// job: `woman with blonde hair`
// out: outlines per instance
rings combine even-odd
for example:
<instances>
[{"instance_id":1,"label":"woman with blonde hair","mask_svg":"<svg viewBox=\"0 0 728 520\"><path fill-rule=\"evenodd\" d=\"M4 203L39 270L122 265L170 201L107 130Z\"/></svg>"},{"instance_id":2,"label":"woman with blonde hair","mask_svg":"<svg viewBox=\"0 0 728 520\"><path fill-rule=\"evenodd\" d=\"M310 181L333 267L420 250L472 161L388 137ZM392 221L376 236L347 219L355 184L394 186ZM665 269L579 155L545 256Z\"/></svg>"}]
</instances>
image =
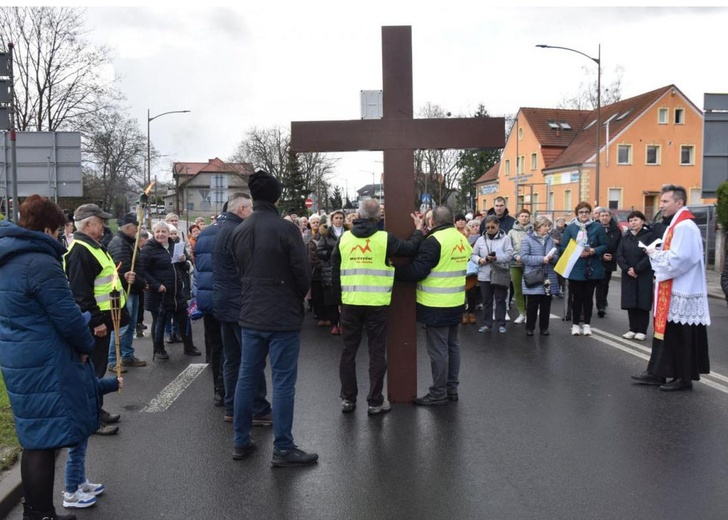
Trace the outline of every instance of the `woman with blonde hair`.
<instances>
[{"instance_id":1,"label":"woman with blonde hair","mask_svg":"<svg viewBox=\"0 0 728 520\"><path fill-rule=\"evenodd\" d=\"M539 315L539 323L540 335L549 336L549 320L552 296L559 294L559 283L554 267L559 257L558 250L550 234L552 223L547 217L540 216L535 219L532 232L528 234L521 242L519 255L524 268L522 283L522 292L526 300L526 335L533 336L536 324L536 316ZM530 283L531 275L536 275L540 271L542 275L540 283Z\"/></svg>"}]
</instances>

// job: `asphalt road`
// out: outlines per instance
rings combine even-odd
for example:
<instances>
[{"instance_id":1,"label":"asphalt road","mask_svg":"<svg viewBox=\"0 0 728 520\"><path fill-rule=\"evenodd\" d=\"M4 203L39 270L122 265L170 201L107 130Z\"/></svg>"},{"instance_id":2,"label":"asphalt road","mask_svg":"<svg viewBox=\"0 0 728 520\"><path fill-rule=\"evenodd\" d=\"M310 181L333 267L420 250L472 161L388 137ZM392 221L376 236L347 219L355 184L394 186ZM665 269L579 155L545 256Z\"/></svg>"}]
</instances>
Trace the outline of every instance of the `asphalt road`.
<instances>
[{"instance_id":1,"label":"asphalt road","mask_svg":"<svg viewBox=\"0 0 728 520\"><path fill-rule=\"evenodd\" d=\"M255 429L260 450L247 461L232 461L232 426L222 421L222 409L213 406L210 367L201 371L164 412L142 411L192 362L205 360L182 356L180 345L170 346L171 360L127 372L123 394L107 396L107 410L123 413L119 436L91 438L86 469L90 480L104 483L108 489L95 507L77 512L78 518L102 520L184 518L219 519L559 519L681 519L724 520L728 514L728 356L723 347L728 334L726 302L710 300L713 324L709 329L713 373L691 391L672 394L632 384L629 376L644 370L649 345L619 338L627 329L627 314L618 310L619 280L614 280L607 318L593 318L594 337L570 337L570 324L552 317L551 337L526 337L522 326L510 324L507 335L477 333L477 325L461 328L462 358L460 401L447 407L421 408L406 404L396 405L386 416L368 417L362 397L366 395L366 351L359 349L360 405L353 415L340 414L338 396L338 339L306 318L299 370L294 436L300 447L320 453L320 463L308 468L274 469L270 466L272 435L270 428ZM429 366L420 329L418 367L420 394L425 392L430 380ZM147 339L137 342L138 356L151 360L151 342ZM57 465L56 492L62 490L64 454ZM201 322L195 323L196 346L203 347ZM14 520L22 517L19 506L8 517Z\"/></svg>"}]
</instances>

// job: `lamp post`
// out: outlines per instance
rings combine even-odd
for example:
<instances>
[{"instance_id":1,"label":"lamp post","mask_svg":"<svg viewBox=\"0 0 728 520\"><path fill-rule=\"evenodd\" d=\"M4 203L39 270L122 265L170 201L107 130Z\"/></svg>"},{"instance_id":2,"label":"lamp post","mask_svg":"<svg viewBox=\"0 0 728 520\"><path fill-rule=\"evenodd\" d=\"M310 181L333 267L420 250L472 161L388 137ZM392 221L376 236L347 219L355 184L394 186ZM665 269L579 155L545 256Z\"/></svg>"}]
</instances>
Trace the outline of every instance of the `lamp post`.
<instances>
[{"instance_id":1,"label":"lamp post","mask_svg":"<svg viewBox=\"0 0 728 520\"><path fill-rule=\"evenodd\" d=\"M599 191L600 169L600 149L601 127L601 44L598 45L598 54L596 58L588 55L578 50L571 48L541 44L535 46L539 48L558 49L565 50L579 54L587 58L597 64L598 69L597 90L596 145L595 185L595 205L599 206Z\"/></svg>"}]
</instances>

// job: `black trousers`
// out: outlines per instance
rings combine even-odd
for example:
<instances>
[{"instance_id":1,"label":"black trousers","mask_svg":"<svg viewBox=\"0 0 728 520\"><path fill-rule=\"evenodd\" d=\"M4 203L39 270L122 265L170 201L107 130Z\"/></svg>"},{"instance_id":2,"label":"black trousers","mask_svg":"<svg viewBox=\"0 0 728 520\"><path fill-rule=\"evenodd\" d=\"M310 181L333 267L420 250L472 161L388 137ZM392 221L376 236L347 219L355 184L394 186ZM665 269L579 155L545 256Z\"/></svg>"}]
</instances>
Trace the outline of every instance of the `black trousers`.
<instances>
[{"instance_id":1,"label":"black trousers","mask_svg":"<svg viewBox=\"0 0 728 520\"><path fill-rule=\"evenodd\" d=\"M635 309L627 309L629 321L629 330L636 333L641 333L645 334L649 325L650 317L650 310Z\"/></svg>"},{"instance_id":2,"label":"black trousers","mask_svg":"<svg viewBox=\"0 0 728 520\"><path fill-rule=\"evenodd\" d=\"M321 284L321 280L312 280L310 289L311 295L311 301L314 319L325 320L324 302L323 289Z\"/></svg>"},{"instance_id":3,"label":"black trousers","mask_svg":"<svg viewBox=\"0 0 728 520\"><path fill-rule=\"evenodd\" d=\"M188 324L187 308L168 309L162 304L156 311L152 311L153 323L152 321L153 341L153 351L157 352L164 349L164 333L165 325L171 317L180 325L180 333L182 338L185 352L193 347L191 332L186 325Z\"/></svg>"},{"instance_id":4,"label":"black trousers","mask_svg":"<svg viewBox=\"0 0 728 520\"><path fill-rule=\"evenodd\" d=\"M598 280L587 280L583 281L573 280L569 280L569 285L570 291L573 296L572 309L572 323L578 326L580 317L583 312L583 320L584 324L590 324L592 316L593 310L594 291Z\"/></svg>"},{"instance_id":5,"label":"black trousers","mask_svg":"<svg viewBox=\"0 0 728 520\"><path fill-rule=\"evenodd\" d=\"M548 330L549 326L550 310L551 307L552 295L526 295L526 330L535 331L537 313L539 320L539 327L540 331Z\"/></svg>"},{"instance_id":6,"label":"black trousers","mask_svg":"<svg viewBox=\"0 0 728 520\"><path fill-rule=\"evenodd\" d=\"M383 390L384 378L387 369L386 352L386 342L388 326L389 306L378 306L342 305L341 319L343 347L339 367L341 387L340 398L356 402L358 391L356 372L356 355L362 339L363 331L367 332L369 356L369 392L367 398L368 406L379 406L384 402Z\"/></svg>"},{"instance_id":7,"label":"black trousers","mask_svg":"<svg viewBox=\"0 0 728 520\"><path fill-rule=\"evenodd\" d=\"M94 348L89 356L94 365L95 373L98 378L103 378L106 372L109 354L110 334L112 330L107 330L107 334L102 337L94 336L95 342Z\"/></svg>"},{"instance_id":8,"label":"black trousers","mask_svg":"<svg viewBox=\"0 0 728 520\"><path fill-rule=\"evenodd\" d=\"M597 282L596 289L596 306L598 311L605 311L608 304L607 300L608 296L609 289L609 285L613 271L605 271L605 277Z\"/></svg>"},{"instance_id":9,"label":"black trousers","mask_svg":"<svg viewBox=\"0 0 728 520\"><path fill-rule=\"evenodd\" d=\"M224 396L224 390L222 370L223 353L221 326L220 322L213 316L208 314L204 314L203 317L205 348L206 363L210 364L212 369L213 385L214 393Z\"/></svg>"}]
</instances>

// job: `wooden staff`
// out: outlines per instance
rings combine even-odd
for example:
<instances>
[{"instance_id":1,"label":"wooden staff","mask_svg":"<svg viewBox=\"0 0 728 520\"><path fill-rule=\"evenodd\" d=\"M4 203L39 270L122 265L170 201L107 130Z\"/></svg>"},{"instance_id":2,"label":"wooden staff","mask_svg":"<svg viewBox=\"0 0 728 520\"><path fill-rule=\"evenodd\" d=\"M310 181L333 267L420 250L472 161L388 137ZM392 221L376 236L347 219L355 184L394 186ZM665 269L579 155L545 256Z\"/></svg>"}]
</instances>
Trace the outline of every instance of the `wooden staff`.
<instances>
[{"instance_id":1,"label":"wooden staff","mask_svg":"<svg viewBox=\"0 0 728 520\"><path fill-rule=\"evenodd\" d=\"M121 293L118 289L118 270L121 265L120 262L117 266L113 276L113 289L110 294L110 310L114 332L116 360L116 374L117 378L121 378L122 361L120 351L120 325L122 308L121 303ZM122 389L120 385L117 393L121 393ZM133 324L129 324L130 328Z\"/></svg>"},{"instance_id":2,"label":"wooden staff","mask_svg":"<svg viewBox=\"0 0 728 520\"><path fill-rule=\"evenodd\" d=\"M138 248L141 233L145 210L148 204L148 195L155 183L153 180L139 196L137 207L137 222L139 223L134 246L133 251L130 269L131 272L134 272L136 259L139 247ZM127 284L126 293L126 297L128 300L131 284Z\"/></svg>"}]
</instances>

